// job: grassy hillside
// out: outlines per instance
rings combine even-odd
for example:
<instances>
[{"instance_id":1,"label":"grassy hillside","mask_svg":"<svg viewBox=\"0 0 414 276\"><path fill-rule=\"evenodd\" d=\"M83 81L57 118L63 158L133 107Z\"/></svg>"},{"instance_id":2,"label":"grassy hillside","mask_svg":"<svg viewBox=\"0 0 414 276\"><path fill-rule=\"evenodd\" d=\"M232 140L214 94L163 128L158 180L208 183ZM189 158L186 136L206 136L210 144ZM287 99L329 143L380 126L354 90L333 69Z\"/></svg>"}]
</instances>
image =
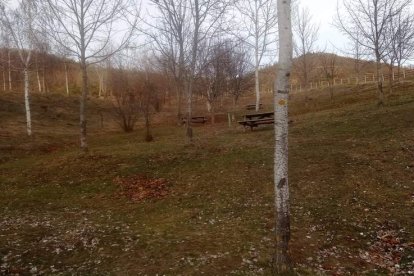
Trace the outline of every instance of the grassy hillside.
<instances>
[{"instance_id":1,"label":"grassy hillside","mask_svg":"<svg viewBox=\"0 0 414 276\"><path fill-rule=\"evenodd\" d=\"M274 224L273 189L273 132L271 127L264 127L251 132L234 125L230 128L225 124L207 125L195 128L195 143L190 146L184 143L184 129L162 121L171 114L159 114L154 129L155 143L144 143L141 130L128 134L119 132L110 114L110 105L102 101L90 101L89 115L91 153L83 156L78 149L77 98L33 96L35 138L29 139L24 135L24 119L20 96L8 94L0 96L0 274L48 274L185 275L269 275L271 270L272 232ZM385 107L378 108L370 87L353 90L344 88L336 92L333 104L326 93L310 95L298 94L292 96L291 107L290 152L290 178L292 198L292 234L291 249L296 271L302 275L319 273L332 275L351 274L385 275L397 272L404 274L414 270L414 87L406 85L389 97ZM265 108L271 109L271 98L267 96ZM252 102L251 98L243 98L241 104Z\"/></svg>"}]
</instances>

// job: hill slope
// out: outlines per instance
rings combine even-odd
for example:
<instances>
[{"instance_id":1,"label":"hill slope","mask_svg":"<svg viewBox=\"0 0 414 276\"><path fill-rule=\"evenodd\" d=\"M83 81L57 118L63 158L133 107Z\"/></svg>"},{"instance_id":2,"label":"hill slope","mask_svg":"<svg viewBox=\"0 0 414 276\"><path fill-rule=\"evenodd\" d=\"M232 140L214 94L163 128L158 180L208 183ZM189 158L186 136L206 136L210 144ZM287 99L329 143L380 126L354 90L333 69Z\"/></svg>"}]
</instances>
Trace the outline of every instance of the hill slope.
<instances>
[{"instance_id":1,"label":"hill slope","mask_svg":"<svg viewBox=\"0 0 414 276\"><path fill-rule=\"evenodd\" d=\"M249 132L235 126L228 128L226 124L210 125L195 128L196 140L193 146L184 145L184 129L165 124L154 128L155 143L143 143L139 133L126 134L114 131L113 122L100 126L98 109L108 113L107 104L101 102L91 106L91 153L81 156L77 147L77 130L74 98L34 98L37 135L32 141L25 138L18 98L1 96L2 106L9 106L1 112L2 125L0 142L3 159L0 168L0 274L55 273L156 275L188 275L269 274L272 251L273 205L273 132L271 127ZM303 274L325 273L330 274L392 273L398 271L403 274L414 270L414 227L412 220L414 212L414 94L412 87L394 94L383 109L376 107L371 90L340 92L331 104L327 97L307 98L297 95L292 98L290 142L290 178L292 198L292 236L291 249L296 269ZM44 115L43 101L52 105ZM58 112L54 103L61 104Z\"/></svg>"}]
</instances>

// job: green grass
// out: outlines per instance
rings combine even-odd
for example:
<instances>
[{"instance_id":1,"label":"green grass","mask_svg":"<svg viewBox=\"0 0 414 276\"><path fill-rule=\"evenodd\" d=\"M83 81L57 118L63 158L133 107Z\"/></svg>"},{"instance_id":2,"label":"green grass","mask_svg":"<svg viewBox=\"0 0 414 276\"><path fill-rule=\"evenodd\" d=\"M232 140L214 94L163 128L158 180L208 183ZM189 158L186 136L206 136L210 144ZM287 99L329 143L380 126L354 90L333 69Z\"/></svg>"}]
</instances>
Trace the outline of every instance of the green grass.
<instances>
[{"instance_id":1,"label":"green grass","mask_svg":"<svg viewBox=\"0 0 414 276\"><path fill-rule=\"evenodd\" d=\"M178 127L161 125L154 128L155 143L142 143L142 131L126 134L115 131L113 127L101 129L95 105L91 107L90 153L82 156L77 147L76 101L55 96L48 98L34 97L35 137L31 139L24 137L24 125L16 119L21 115L15 107L18 98L8 95L4 100L10 108L0 114L5 126L0 143L2 156L0 166L0 274L22 273L68 274L171 275L267 275L271 273L271 263L274 220L273 193L273 130L269 127L246 133L239 127L228 128L225 124L195 128L195 142L191 146L184 144L184 130ZM377 234L383 230L396 231L402 243L412 242L414 238L414 203L411 196L414 191L414 92L408 90L389 98L386 106L378 108L370 94L339 95L333 104L322 99L305 106L293 97L292 102L293 122L290 129L290 156L289 169L291 190L292 232L291 251L296 271L302 275L346 273L355 274L386 275L389 271L361 257L377 239ZM118 187L112 180L138 174L153 178L166 178L171 185L170 194L165 198L137 203L120 196ZM50 104L60 102L65 108L58 119L54 107L45 113L38 107L43 101ZM407 248L402 254L401 266L412 270L413 252ZM99 101L101 107L109 119L109 106Z\"/></svg>"}]
</instances>

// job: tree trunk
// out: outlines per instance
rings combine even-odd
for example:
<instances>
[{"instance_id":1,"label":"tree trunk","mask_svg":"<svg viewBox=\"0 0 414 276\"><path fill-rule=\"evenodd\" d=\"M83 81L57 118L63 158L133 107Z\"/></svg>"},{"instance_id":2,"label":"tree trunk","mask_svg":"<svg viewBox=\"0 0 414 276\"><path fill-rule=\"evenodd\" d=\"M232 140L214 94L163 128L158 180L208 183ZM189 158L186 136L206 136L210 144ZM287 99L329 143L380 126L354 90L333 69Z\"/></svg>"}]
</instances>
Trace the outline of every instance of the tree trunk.
<instances>
[{"instance_id":1,"label":"tree trunk","mask_svg":"<svg viewBox=\"0 0 414 276\"><path fill-rule=\"evenodd\" d=\"M103 94L103 72L99 72L99 69L97 69L97 72L99 84L98 93L98 97L101 98Z\"/></svg>"},{"instance_id":2,"label":"tree trunk","mask_svg":"<svg viewBox=\"0 0 414 276\"><path fill-rule=\"evenodd\" d=\"M181 123L182 115L181 107L182 103L182 94L183 86L180 84L177 88L177 119L179 124Z\"/></svg>"},{"instance_id":3,"label":"tree trunk","mask_svg":"<svg viewBox=\"0 0 414 276\"><path fill-rule=\"evenodd\" d=\"M8 51L8 70L9 86L9 90L11 93L12 89L12 80L11 65L11 58L10 51Z\"/></svg>"},{"instance_id":4,"label":"tree trunk","mask_svg":"<svg viewBox=\"0 0 414 276\"><path fill-rule=\"evenodd\" d=\"M397 82L400 83L400 79L401 69L401 64L399 60L397 66L398 66L397 69Z\"/></svg>"},{"instance_id":5,"label":"tree trunk","mask_svg":"<svg viewBox=\"0 0 414 276\"><path fill-rule=\"evenodd\" d=\"M64 64L65 72L65 81L66 93L68 97L70 93L69 88L68 72L68 69L66 61Z\"/></svg>"},{"instance_id":6,"label":"tree trunk","mask_svg":"<svg viewBox=\"0 0 414 276\"><path fill-rule=\"evenodd\" d=\"M193 77L191 76L188 84L187 99L187 111L186 130L186 135L188 142L192 142L193 134L191 119L192 117L192 91L193 81Z\"/></svg>"},{"instance_id":7,"label":"tree trunk","mask_svg":"<svg viewBox=\"0 0 414 276\"><path fill-rule=\"evenodd\" d=\"M288 102L290 86L290 79L292 64L293 47L292 40L291 9L291 0L278 0L277 5L278 5L279 49L279 64L274 96L275 112L274 116L275 120L275 139L274 174L275 201L276 211L276 240L275 273L282 273L291 270L292 266L289 254L290 228L289 184L288 183Z\"/></svg>"},{"instance_id":8,"label":"tree trunk","mask_svg":"<svg viewBox=\"0 0 414 276\"><path fill-rule=\"evenodd\" d=\"M88 85L87 66L85 60L81 61L82 83L82 91L80 99L80 146L83 151L88 151L87 136L87 130L86 109L86 104L88 93Z\"/></svg>"},{"instance_id":9,"label":"tree trunk","mask_svg":"<svg viewBox=\"0 0 414 276\"><path fill-rule=\"evenodd\" d=\"M388 90L389 94L392 94L393 90L393 63L390 63L388 72L389 76L389 77L388 86L389 84Z\"/></svg>"},{"instance_id":10,"label":"tree trunk","mask_svg":"<svg viewBox=\"0 0 414 276\"><path fill-rule=\"evenodd\" d=\"M381 60L379 55L377 53L376 60L376 64L377 82L377 87L378 101L378 105L384 105L384 101L383 84L382 75L381 64Z\"/></svg>"},{"instance_id":11,"label":"tree trunk","mask_svg":"<svg viewBox=\"0 0 414 276\"><path fill-rule=\"evenodd\" d=\"M5 93L7 89L6 86L6 77L4 69L2 73L3 73L3 89Z\"/></svg>"},{"instance_id":12,"label":"tree trunk","mask_svg":"<svg viewBox=\"0 0 414 276\"><path fill-rule=\"evenodd\" d=\"M27 132L28 136L31 136L32 134L31 113L30 109L29 86L30 81L29 78L29 73L27 67L28 66L26 66L23 73L24 73L24 88L25 106L26 116Z\"/></svg>"},{"instance_id":13,"label":"tree trunk","mask_svg":"<svg viewBox=\"0 0 414 276\"><path fill-rule=\"evenodd\" d=\"M333 102L334 94L334 86L333 82L335 82L331 80L329 83L330 99L331 103Z\"/></svg>"},{"instance_id":14,"label":"tree trunk","mask_svg":"<svg viewBox=\"0 0 414 276\"><path fill-rule=\"evenodd\" d=\"M39 93L42 93L42 87L40 77L38 68L36 68L36 78L37 76L38 89Z\"/></svg>"},{"instance_id":15,"label":"tree trunk","mask_svg":"<svg viewBox=\"0 0 414 276\"><path fill-rule=\"evenodd\" d=\"M255 110L258 111L259 111L260 107L260 90L259 73L259 68L258 64L256 64L255 73L255 85L256 103Z\"/></svg>"},{"instance_id":16,"label":"tree trunk","mask_svg":"<svg viewBox=\"0 0 414 276\"><path fill-rule=\"evenodd\" d=\"M42 79L43 89L44 93L48 94L46 93L50 92L48 90L48 88L46 84L45 73L45 69L43 66L43 70Z\"/></svg>"},{"instance_id":17,"label":"tree trunk","mask_svg":"<svg viewBox=\"0 0 414 276\"><path fill-rule=\"evenodd\" d=\"M146 142L150 142L153 141L153 137L150 130L150 117L149 112L150 111L146 110L145 119L145 125L146 131L145 140Z\"/></svg>"}]
</instances>

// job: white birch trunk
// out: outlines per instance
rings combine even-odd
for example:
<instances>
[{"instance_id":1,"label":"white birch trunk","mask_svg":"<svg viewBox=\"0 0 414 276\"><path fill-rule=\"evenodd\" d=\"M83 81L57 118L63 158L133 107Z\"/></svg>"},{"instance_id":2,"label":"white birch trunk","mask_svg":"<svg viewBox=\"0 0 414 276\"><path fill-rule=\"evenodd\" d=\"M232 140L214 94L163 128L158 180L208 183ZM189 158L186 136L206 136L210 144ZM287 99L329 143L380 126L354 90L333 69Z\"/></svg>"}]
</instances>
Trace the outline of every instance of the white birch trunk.
<instances>
[{"instance_id":1,"label":"white birch trunk","mask_svg":"<svg viewBox=\"0 0 414 276\"><path fill-rule=\"evenodd\" d=\"M210 98L211 92L210 94L210 89L207 89L207 95L206 100L207 110L210 114L211 113L212 107L210 99L212 98Z\"/></svg>"},{"instance_id":2,"label":"white birch trunk","mask_svg":"<svg viewBox=\"0 0 414 276\"><path fill-rule=\"evenodd\" d=\"M66 62L64 63L65 71L65 79L66 93L68 97L70 93L69 88L68 72L68 70Z\"/></svg>"},{"instance_id":3,"label":"white birch trunk","mask_svg":"<svg viewBox=\"0 0 414 276\"><path fill-rule=\"evenodd\" d=\"M256 101L255 110L258 111L259 111L260 105L260 91L259 74L259 66L256 62L255 77L255 87Z\"/></svg>"},{"instance_id":4,"label":"white birch trunk","mask_svg":"<svg viewBox=\"0 0 414 276\"><path fill-rule=\"evenodd\" d=\"M30 108L29 89L29 75L28 71L27 66L26 67L24 70L24 90L25 104L26 118L27 128L27 132L28 136L31 136L32 134L31 113Z\"/></svg>"},{"instance_id":5,"label":"white birch trunk","mask_svg":"<svg viewBox=\"0 0 414 276\"><path fill-rule=\"evenodd\" d=\"M38 85L38 90L40 94L42 91L42 87L40 77L39 71L37 68L36 73Z\"/></svg>"},{"instance_id":6,"label":"white birch trunk","mask_svg":"<svg viewBox=\"0 0 414 276\"><path fill-rule=\"evenodd\" d=\"M259 21L258 23L259 16L259 12L258 1L255 1L255 84L256 104L255 109L258 113L260 106L260 92L259 73L260 60L259 55Z\"/></svg>"},{"instance_id":7,"label":"white birch trunk","mask_svg":"<svg viewBox=\"0 0 414 276\"><path fill-rule=\"evenodd\" d=\"M275 201L276 209L276 255L275 257L277 273L285 272L291 269L291 263L288 248L290 237L290 217L289 196L288 173L288 103L293 50L292 37L291 12L291 0L277 0L278 7L279 45L279 63L274 97L275 113L275 139L274 174Z\"/></svg>"}]
</instances>

